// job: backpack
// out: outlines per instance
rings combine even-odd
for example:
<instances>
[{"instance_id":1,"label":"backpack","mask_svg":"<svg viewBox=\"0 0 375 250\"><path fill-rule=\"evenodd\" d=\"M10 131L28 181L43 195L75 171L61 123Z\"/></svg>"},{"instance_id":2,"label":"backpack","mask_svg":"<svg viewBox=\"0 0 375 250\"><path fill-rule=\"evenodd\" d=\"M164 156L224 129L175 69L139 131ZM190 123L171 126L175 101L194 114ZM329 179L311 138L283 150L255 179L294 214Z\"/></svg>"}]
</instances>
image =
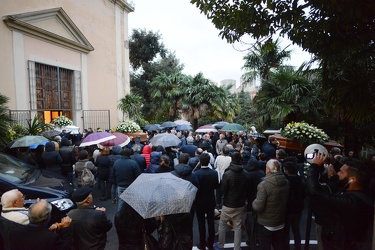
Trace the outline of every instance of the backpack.
<instances>
[{"instance_id":1,"label":"backpack","mask_svg":"<svg viewBox=\"0 0 375 250\"><path fill-rule=\"evenodd\" d=\"M82 186L91 186L91 187L95 185L96 183L96 181L94 176L92 172L87 167L87 162L86 162L82 172L81 178L81 182Z\"/></svg>"}]
</instances>

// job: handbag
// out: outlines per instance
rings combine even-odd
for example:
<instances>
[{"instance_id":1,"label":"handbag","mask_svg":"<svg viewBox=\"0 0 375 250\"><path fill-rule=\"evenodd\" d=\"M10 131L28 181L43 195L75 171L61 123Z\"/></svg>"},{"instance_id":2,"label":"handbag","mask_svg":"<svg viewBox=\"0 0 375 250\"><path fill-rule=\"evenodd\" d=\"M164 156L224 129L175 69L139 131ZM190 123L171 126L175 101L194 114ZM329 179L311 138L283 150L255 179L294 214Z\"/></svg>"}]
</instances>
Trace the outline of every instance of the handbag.
<instances>
[{"instance_id":1,"label":"handbag","mask_svg":"<svg viewBox=\"0 0 375 250\"><path fill-rule=\"evenodd\" d=\"M142 232L143 232L142 245L142 249L147 250L159 250L158 243L154 237L152 235L148 234L147 233L145 229L143 227Z\"/></svg>"},{"instance_id":2,"label":"handbag","mask_svg":"<svg viewBox=\"0 0 375 250\"><path fill-rule=\"evenodd\" d=\"M82 186L91 186L91 187L95 185L96 183L95 177L94 176L92 172L87 167L87 162L86 162L83 169L81 177L81 182Z\"/></svg>"}]
</instances>

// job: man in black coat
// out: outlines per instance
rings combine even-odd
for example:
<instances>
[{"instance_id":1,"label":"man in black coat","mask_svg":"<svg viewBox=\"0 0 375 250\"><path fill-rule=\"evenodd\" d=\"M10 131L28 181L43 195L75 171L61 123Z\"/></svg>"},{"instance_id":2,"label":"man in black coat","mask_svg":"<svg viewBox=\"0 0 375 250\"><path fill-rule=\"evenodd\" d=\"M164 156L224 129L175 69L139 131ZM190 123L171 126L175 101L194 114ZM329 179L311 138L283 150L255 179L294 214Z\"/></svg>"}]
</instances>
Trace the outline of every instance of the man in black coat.
<instances>
[{"instance_id":1,"label":"man in black coat","mask_svg":"<svg viewBox=\"0 0 375 250\"><path fill-rule=\"evenodd\" d=\"M72 196L72 200L75 201L79 208L69 211L68 216L72 219L73 239L73 246L77 249L104 249L106 245L107 237L107 233L112 227L112 223L107 217L105 213L106 209L102 206L101 208L92 206L93 199L92 194L92 188L85 186L80 188L73 192Z\"/></svg>"},{"instance_id":2,"label":"man in black coat","mask_svg":"<svg viewBox=\"0 0 375 250\"><path fill-rule=\"evenodd\" d=\"M242 164L242 157L239 152L235 152L231 154L232 161L229 166L226 170L223 176L221 183L221 191L223 195L223 205L220 218L219 227L219 242L218 246L221 248L224 248L226 232L226 226L228 221L231 220L233 221L234 229L234 249L237 250L241 249L241 238L242 214L243 216L249 181L249 177L247 171L243 169Z\"/></svg>"},{"instance_id":3,"label":"man in black coat","mask_svg":"<svg viewBox=\"0 0 375 250\"><path fill-rule=\"evenodd\" d=\"M73 149L74 148L70 147L71 143L67 138L62 138L61 142L61 146L59 150L59 153L62 159L61 168L62 174L66 177L67 177L70 183L73 183L73 164L75 164L75 158L73 154Z\"/></svg>"},{"instance_id":4,"label":"man in black coat","mask_svg":"<svg viewBox=\"0 0 375 250\"><path fill-rule=\"evenodd\" d=\"M144 171L146 168L146 160L144 156L142 155L141 154L141 149L142 149L140 145L138 144L134 144L132 147L133 154L131 155L131 159L135 160L138 164L141 172L145 172Z\"/></svg>"},{"instance_id":5,"label":"man in black coat","mask_svg":"<svg viewBox=\"0 0 375 250\"><path fill-rule=\"evenodd\" d=\"M276 150L278 143L277 139L273 136L272 135L268 137L268 141L263 144L262 149L263 153L267 154L266 155L266 159L267 161L271 159L276 159Z\"/></svg>"},{"instance_id":6,"label":"man in black coat","mask_svg":"<svg viewBox=\"0 0 375 250\"><path fill-rule=\"evenodd\" d=\"M361 162L357 160L351 160L346 162L340 169L338 173L339 181L342 191L335 194L331 194L325 191L318 181L319 175L326 157L319 152L314 157L307 176L307 186L308 192L314 204L329 213L321 223L322 229L321 235L324 249L341 249L346 250L367 249L371 249L374 212L374 203L373 198L368 195L368 184L371 178L369 166L365 165Z\"/></svg>"},{"instance_id":7,"label":"man in black coat","mask_svg":"<svg viewBox=\"0 0 375 250\"><path fill-rule=\"evenodd\" d=\"M199 187L196 196L195 205L196 203L196 212L199 228L199 249L206 249L206 245L209 249L213 249L214 240L215 236L214 221L215 199L215 195L214 190L219 187L218 177L218 173L214 170L208 167L210 160L210 156L206 153L201 153L200 160L201 168L195 172L199 182ZM208 237L206 243L206 234L205 219L206 217L208 228Z\"/></svg>"},{"instance_id":8,"label":"man in black coat","mask_svg":"<svg viewBox=\"0 0 375 250\"><path fill-rule=\"evenodd\" d=\"M72 221L70 217L64 217L60 223L53 224L49 229L46 226L50 218L52 207L45 199L39 200L38 198L38 201L29 207L29 219L30 223L26 226L20 226L12 229L9 233L9 241L10 249L18 249L41 250L48 250L53 249L60 250L71 249L72 244L71 239L72 238L70 225Z\"/></svg>"}]
</instances>

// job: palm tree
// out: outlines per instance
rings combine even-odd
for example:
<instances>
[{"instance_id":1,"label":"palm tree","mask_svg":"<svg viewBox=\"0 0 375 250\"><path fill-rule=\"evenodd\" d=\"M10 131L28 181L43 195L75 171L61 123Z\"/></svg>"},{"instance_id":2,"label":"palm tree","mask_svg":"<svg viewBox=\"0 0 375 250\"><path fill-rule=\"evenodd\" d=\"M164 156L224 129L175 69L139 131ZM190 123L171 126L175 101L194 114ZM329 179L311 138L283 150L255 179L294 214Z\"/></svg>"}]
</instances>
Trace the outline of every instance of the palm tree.
<instances>
[{"instance_id":1,"label":"palm tree","mask_svg":"<svg viewBox=\"0 0 375 250\"><path fill-rule=\"evenodd\" d=\"M159 112L168 111L168 120L173 121L177 116L180 104L181 99L183 95L183 87L188 78L180 72L176 71L171 74L161 73L155 78L151 84L151 88L153 89L152 97L154 102L155 107L158 107Z\"/></svg>"},{"instance_id":2,"label":"palm tree","mask_svg":"<svg viewBox=\"0 0 375 250\"><path fill-rule=\"evenodd\" d=\"M235 114L238 109L238 105L234 98L230 95L228 89L232 86L228 86L227 88L218 87L215 85L210 83L210 81L204 77L202 73L198 73L197 75L192 78L190 82L186 82L183 90L185 94L183 95L181 108L183 113L191 120L193 121L193 126L196 130L198 126L198 119L203 115L209 116L216 119L222 119L229 120L233 119Z\"/></svg>"},{"instance_id":3,"label":"palm tree","mask_svg":"<svg viewBox=\"0 0 375 250\"><path fill-rule=\"evenodd\" d=\"M0 93L0 143L1 145L0 146L5 146L7 142L6 137L7 139L7 134L9 126L12 121L12 120L9 114L9 110L7 106L6 105L9 100L9 98L5 96Z\"/></svg>"},{"instance_id":4,"label":"palm tree","mask_svg":"<svg viewBox=\"0 0 375 250\"><path fill-rule=\"evenodd\" d=\"M140 120L142 118L141 113L141 109L143 104L143 100L141 96L134 94L129 94L119 100L118 109L122 111L123 113L123 119L124 119L126 112L129 116L129 119L136 121Z\"/></svg>"},{"instance_id":5,"label":"palm tree","mask_svg":"<svg viewBox=\"0 0 375 250\"><path fill-rule=\"evenodd\" d=\"M304 71L302 67L296 71L291 67L284 66L278 68L277 71L269 73L269 78L262 85L257 95L254 99L254 105L258 111L261 119L268 127L272 118L280 123L286 124L292 121L303 120L307 120L314 121L314 117L319 117L319 113L323 108L321 92L321 83L319 79L309 74L310 71Z\"/></svg>"},{"instance_id":6,"label":"palm tree","mask_svg":"<svg viewBox=\"0 0 375 250\"><path fill-rule=\"evenodd\" d=\"M274 42L271 37L263 44L257 43L253 49L244 57L245 63L243 67L247 72L244 77L248 80L252 80L258 73L262 80L268 78L269 73L272 68L276 68L282 65L282 64L285 59L289 59L291 54L291 50L287 50L288 46L282 50L280 47L280 43L277 38Z\"/></svg>"}]
</instances>

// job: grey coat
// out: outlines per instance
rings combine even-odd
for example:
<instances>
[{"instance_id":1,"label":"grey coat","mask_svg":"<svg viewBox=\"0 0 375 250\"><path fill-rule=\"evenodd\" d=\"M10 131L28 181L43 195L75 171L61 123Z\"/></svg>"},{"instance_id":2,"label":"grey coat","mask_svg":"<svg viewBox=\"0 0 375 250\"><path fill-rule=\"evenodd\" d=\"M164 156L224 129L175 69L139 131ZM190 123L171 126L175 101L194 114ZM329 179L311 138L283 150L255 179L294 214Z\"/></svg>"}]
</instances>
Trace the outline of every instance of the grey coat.
<instances>
[{"instance_id":1,"label":"grey coat","mask_svg":"<svg viewBox=\"0 0 375 250\"><path fill-rule=\"evenodd\" d=\"M289 184L286 178L281 172L267 174L262 182L258 185L257 190L257 195L255 200L253 201L252 206L254 210L258 216L258 223L264 226L270 227L274 227L279 226L285 223L285 218L288 198L289 192Z\"/></svg>"}]
</instances>

